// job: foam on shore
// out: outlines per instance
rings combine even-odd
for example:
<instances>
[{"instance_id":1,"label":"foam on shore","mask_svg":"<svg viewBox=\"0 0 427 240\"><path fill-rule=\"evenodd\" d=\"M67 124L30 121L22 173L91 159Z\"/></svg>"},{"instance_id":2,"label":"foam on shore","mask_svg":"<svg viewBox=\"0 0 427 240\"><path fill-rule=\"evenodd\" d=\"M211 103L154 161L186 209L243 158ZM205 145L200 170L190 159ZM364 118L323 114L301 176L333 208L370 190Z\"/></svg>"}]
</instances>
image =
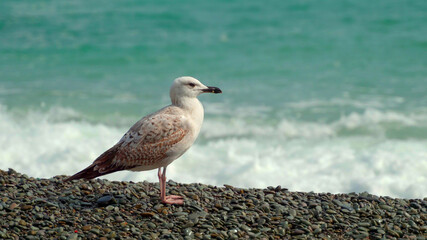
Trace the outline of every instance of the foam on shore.
<instances>
[{"instance_id":1,"label":"foam on shore","mask_svg":"<svg viewBox=\"0 0 427 240\"><path fill-rule=\"evenodd\" d=\"M352 113L330 123L303 122L285 118L275 123L252 121L247 117L248 111L244 111L235 118L224 117L214 118L209 111L203 127L201 134L195 145L182 157L168 167L168 177L178 182L202 182L215 185L230 184L242 187L265 187L271 185L281 185L297 191L337 192L361 192L366 191L381 195L409 198L421 198L427 195L426 183L427 161L427 142L424 137L417 137L408 138L397 132L399 128L423 129L423 115L410 116L371 109L361 113ZM0 152L0 168L5 169L11 167L35 177L49 177L59 174L71 175L87 166L99 155L114 144L127 130L127 126L116 126L103 123L94 123L84 119L81 114L71 109L57 108L45 112L33 111L17 114L0 107L0 144L3 148ZM105 176L109 180L158 181L155 172L134 173L125 171Z\"/></svg>"}]
</instances>

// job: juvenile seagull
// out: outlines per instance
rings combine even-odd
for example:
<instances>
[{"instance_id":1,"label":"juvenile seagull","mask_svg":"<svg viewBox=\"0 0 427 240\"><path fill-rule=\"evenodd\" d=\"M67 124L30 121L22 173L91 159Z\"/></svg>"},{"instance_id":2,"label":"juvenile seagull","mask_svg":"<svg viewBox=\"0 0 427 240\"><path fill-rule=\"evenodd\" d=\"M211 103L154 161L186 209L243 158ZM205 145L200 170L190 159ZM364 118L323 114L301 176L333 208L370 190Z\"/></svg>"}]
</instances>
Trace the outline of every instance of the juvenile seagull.
<instances>
[{"instance_id":1,"label":"juvenile seagull","mask_svg":"<svg viewBox=\"0 0 427 240\"><path fill-rule=\"evenodd\" d=\"M92 179L99 176L122 170L139 171L144 171L158 168L158 175L160 186L160 196L161 202L171 204L183 204L183 197L174 195L166 196L165 192L166 182L166 168L173 161L178 158L186 152L194 142L200 131L204 116L204 110L202 104L197 98L201 93L223 93L219 88L206 86L196 79L192 77L181 77L175 79L170 89L170 96L172 104L163 108L156 112L144 117L133 125L124 136L120 139L118 143L99 156L90 166L65 180L67 181L78 179Z\"/></svg>"}]
</instances>

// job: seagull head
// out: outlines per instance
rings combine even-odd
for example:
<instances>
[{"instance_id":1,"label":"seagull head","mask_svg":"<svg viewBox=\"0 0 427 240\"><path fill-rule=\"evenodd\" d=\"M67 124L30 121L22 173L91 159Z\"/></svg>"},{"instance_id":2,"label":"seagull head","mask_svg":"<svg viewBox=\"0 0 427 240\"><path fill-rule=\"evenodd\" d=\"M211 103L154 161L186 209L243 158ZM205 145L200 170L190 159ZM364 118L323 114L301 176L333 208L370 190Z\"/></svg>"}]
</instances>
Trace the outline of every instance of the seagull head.
<instances>
[{"instance_id":1,"label":"seagull head","mask_svg":"<svg viewBox=\"0 0 427 240\"><path fill-rule=\"evenodd\" d=\"M215 87L206 86L203 84L198 80L192 77L187 76L181 77L180 77L174 80L170 90L170 96L173 103L176 99L184 97L195 98L202 93L222 93L222 92L219 88Z\"/></svg>"}]
</instances>

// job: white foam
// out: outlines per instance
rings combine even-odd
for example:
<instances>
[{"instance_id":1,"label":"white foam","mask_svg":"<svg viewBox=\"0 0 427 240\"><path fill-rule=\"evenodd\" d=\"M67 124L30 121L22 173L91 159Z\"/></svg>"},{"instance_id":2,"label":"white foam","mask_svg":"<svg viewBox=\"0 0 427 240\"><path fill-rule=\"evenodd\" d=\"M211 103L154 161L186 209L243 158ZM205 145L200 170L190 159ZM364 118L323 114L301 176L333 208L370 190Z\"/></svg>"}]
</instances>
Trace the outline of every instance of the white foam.
<instances>
[{"instance_id":1,"label":"white foam","mask_svg":"<svg viewBox=\"0 0 427 240\"><path fill-rule=\"evenodd\" d=\"M290 102L285 105L288 107L290 107L298 109L303 109L319 107L323 107L332 106L334 107L339 106L343 107L344 106L350 106L363 109L366 108L380 108L384 107L384 103L381 102L376 99L372 99L364 101L357 100L346 98L331 98L333 99L325 100L321 100L315 99L296 102ZM402 102L401 98L397 98L395 102Z\"/></svg>"},{"instance_id":2,"label":"white foam","mask_svg":"<svg viewBox=\"0 0 427 240\"><path fill-rule=\"evenodd\" d=\"M231 138L212 141L205 145L196 145L184 156L170 167L168 175L178 181L193 182L199 179L203 182L215 185L230 184L243 187L265 187L271 185L281 185L295 191L337 192L359 192L366 191L380 195L411 198L413 197L422 198L427 195L426 183L427 161L427 141L387 141L383 142L373 138L325 139L318 141L310 141L295 139L279 143L271 142L259 142L255 140Z\"/></svg>"},{"instance_id":3,"label":"white foam","mask_svg":"<svg viewBox=\"0 0 427 240\"><path fill-rule=\"evenodd\" d=\"M406 115L390 111L383 112L372 108L367 108L362 114L356 113L352 113L346 116L342 116L340 120L336 124L340 126L344 126L347 128L352 129L357 127L366 126L372 126L373 124L386 123L393 123L393 122L401 124L408 126L414 126L418 124L424 124L419 121L426 117L410 115Z\"/></svg>"},{"instance_id":4,"label":"white foam","mask_svg":"<svg viewBox=\"0 0 427 240\"><path fill-rule=\"evenodd\" d=\"M5 169L10 167L35 177L49 177L61 174L69 174L84 167L105 150L107 146L110 146L121 137L123 130L99 124L92 124L82 121L76 121L72 119L78 115L75 111L68 109L53 109L46 113L34 112L30 112L24 116L19 116L13 115L4 108L6 107L0 107L0 144L3 148L0 152L0 168Z\"/></svg>"},{"instance_id":5,"label":"white foam","mask_svg":"<svg viewBox=\"0 0 427 240\"><path fill-rule=\"evenodd\" d=\"M405 99L401 97L389 97L382 99L377 97L368 99L362 99L358 100L346 97L342 98L334 98L326 100L313 99L295 102L291 102L284 104L288 107L299 109L307 109L319 107L352 107L362 109L373 108L378 109L382 109L386 107L395 106L404 103Z\"/></svg>"},{"instance_id":6,"label":"white foam","mask_svg":"<svg viewBox=\"0 0 427 240\"><path fill-rule=\"evenodd\" d=\"M168 177L180 182L200 182L217 185L230 184L243 187L265 187L269 185L281 185L295 191L338 192L367 191L375 194L411 198L422 198L427 196L426 182L427 162L427 139L389 139L373 131L360 134L340 135L341 130L372 126L385 132L390 122L396 123L400 126L425 126L425 115L408 115L371 109L360 113L351 113L331 123L301 122L284 118L279 122L267 124L245 116L206 118L199 139L187 153L168 167ZM49 177L62 174L70 175L89 165L96 157L114 144L126 132L127 127L114 127L102 124L94 124L84 120L83 116L72 109L54 108L46 112L31 111L27 113L15 114L0 105L0 169L6 169L10 167L34 177ZM105 176L109 180L157 181L156 171L139 173L125 171ZM261 108L253 111L266 111Z\"/></svg>"},{"instance_id":7,"label":"white foam","mask_svg":"<svg viewBox=\"0 0 427 240\"><path fill-rule=\"evenodd\" d=\"M255 136L259 137L268 136L273 136L277 138L306 138L310 139L317 138L326 138L339 136L340 132L344 130L353 130L359 128L366 129L363 132L355 133L355 135L378 136L389 130L390 127L398 128L401 127L416 127L427 128L427 113L411 114L406 114L389 111L381 111L373 108L369 108L361 112L353 112L347 115L343 115L337 120L329 123L309 122L303 122L284 118L277 123L269 125L262 121L254 121L253 118L247 118L247 115L239 116L239 111L235 111L236 115L232 118L222 118L204 122L204 129L214 129L214 131L203 131L202 136L206 138L216 138L236 136Z\"/></svg>"}]
</instances>

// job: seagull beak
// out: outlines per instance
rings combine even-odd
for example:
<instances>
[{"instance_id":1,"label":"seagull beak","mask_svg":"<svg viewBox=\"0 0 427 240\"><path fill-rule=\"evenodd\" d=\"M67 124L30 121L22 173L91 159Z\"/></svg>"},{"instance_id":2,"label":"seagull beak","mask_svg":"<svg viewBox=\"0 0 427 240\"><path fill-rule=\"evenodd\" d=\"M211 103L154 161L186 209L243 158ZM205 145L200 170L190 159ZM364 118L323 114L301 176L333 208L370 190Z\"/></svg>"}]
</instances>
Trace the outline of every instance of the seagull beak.
<instances>
[{"instance_id":1,"label":"seagull beak","mask_svg":"<svg viewBox=\"0 0 427 240\"><path fill-rule=\"evenodd\" d=\"M203 89L202 88L202 92L209 93L216 93L214 94L222 93L221 89L218 89L220 88L208 86L207 88Z\"/></svg>"}]
</instances>

